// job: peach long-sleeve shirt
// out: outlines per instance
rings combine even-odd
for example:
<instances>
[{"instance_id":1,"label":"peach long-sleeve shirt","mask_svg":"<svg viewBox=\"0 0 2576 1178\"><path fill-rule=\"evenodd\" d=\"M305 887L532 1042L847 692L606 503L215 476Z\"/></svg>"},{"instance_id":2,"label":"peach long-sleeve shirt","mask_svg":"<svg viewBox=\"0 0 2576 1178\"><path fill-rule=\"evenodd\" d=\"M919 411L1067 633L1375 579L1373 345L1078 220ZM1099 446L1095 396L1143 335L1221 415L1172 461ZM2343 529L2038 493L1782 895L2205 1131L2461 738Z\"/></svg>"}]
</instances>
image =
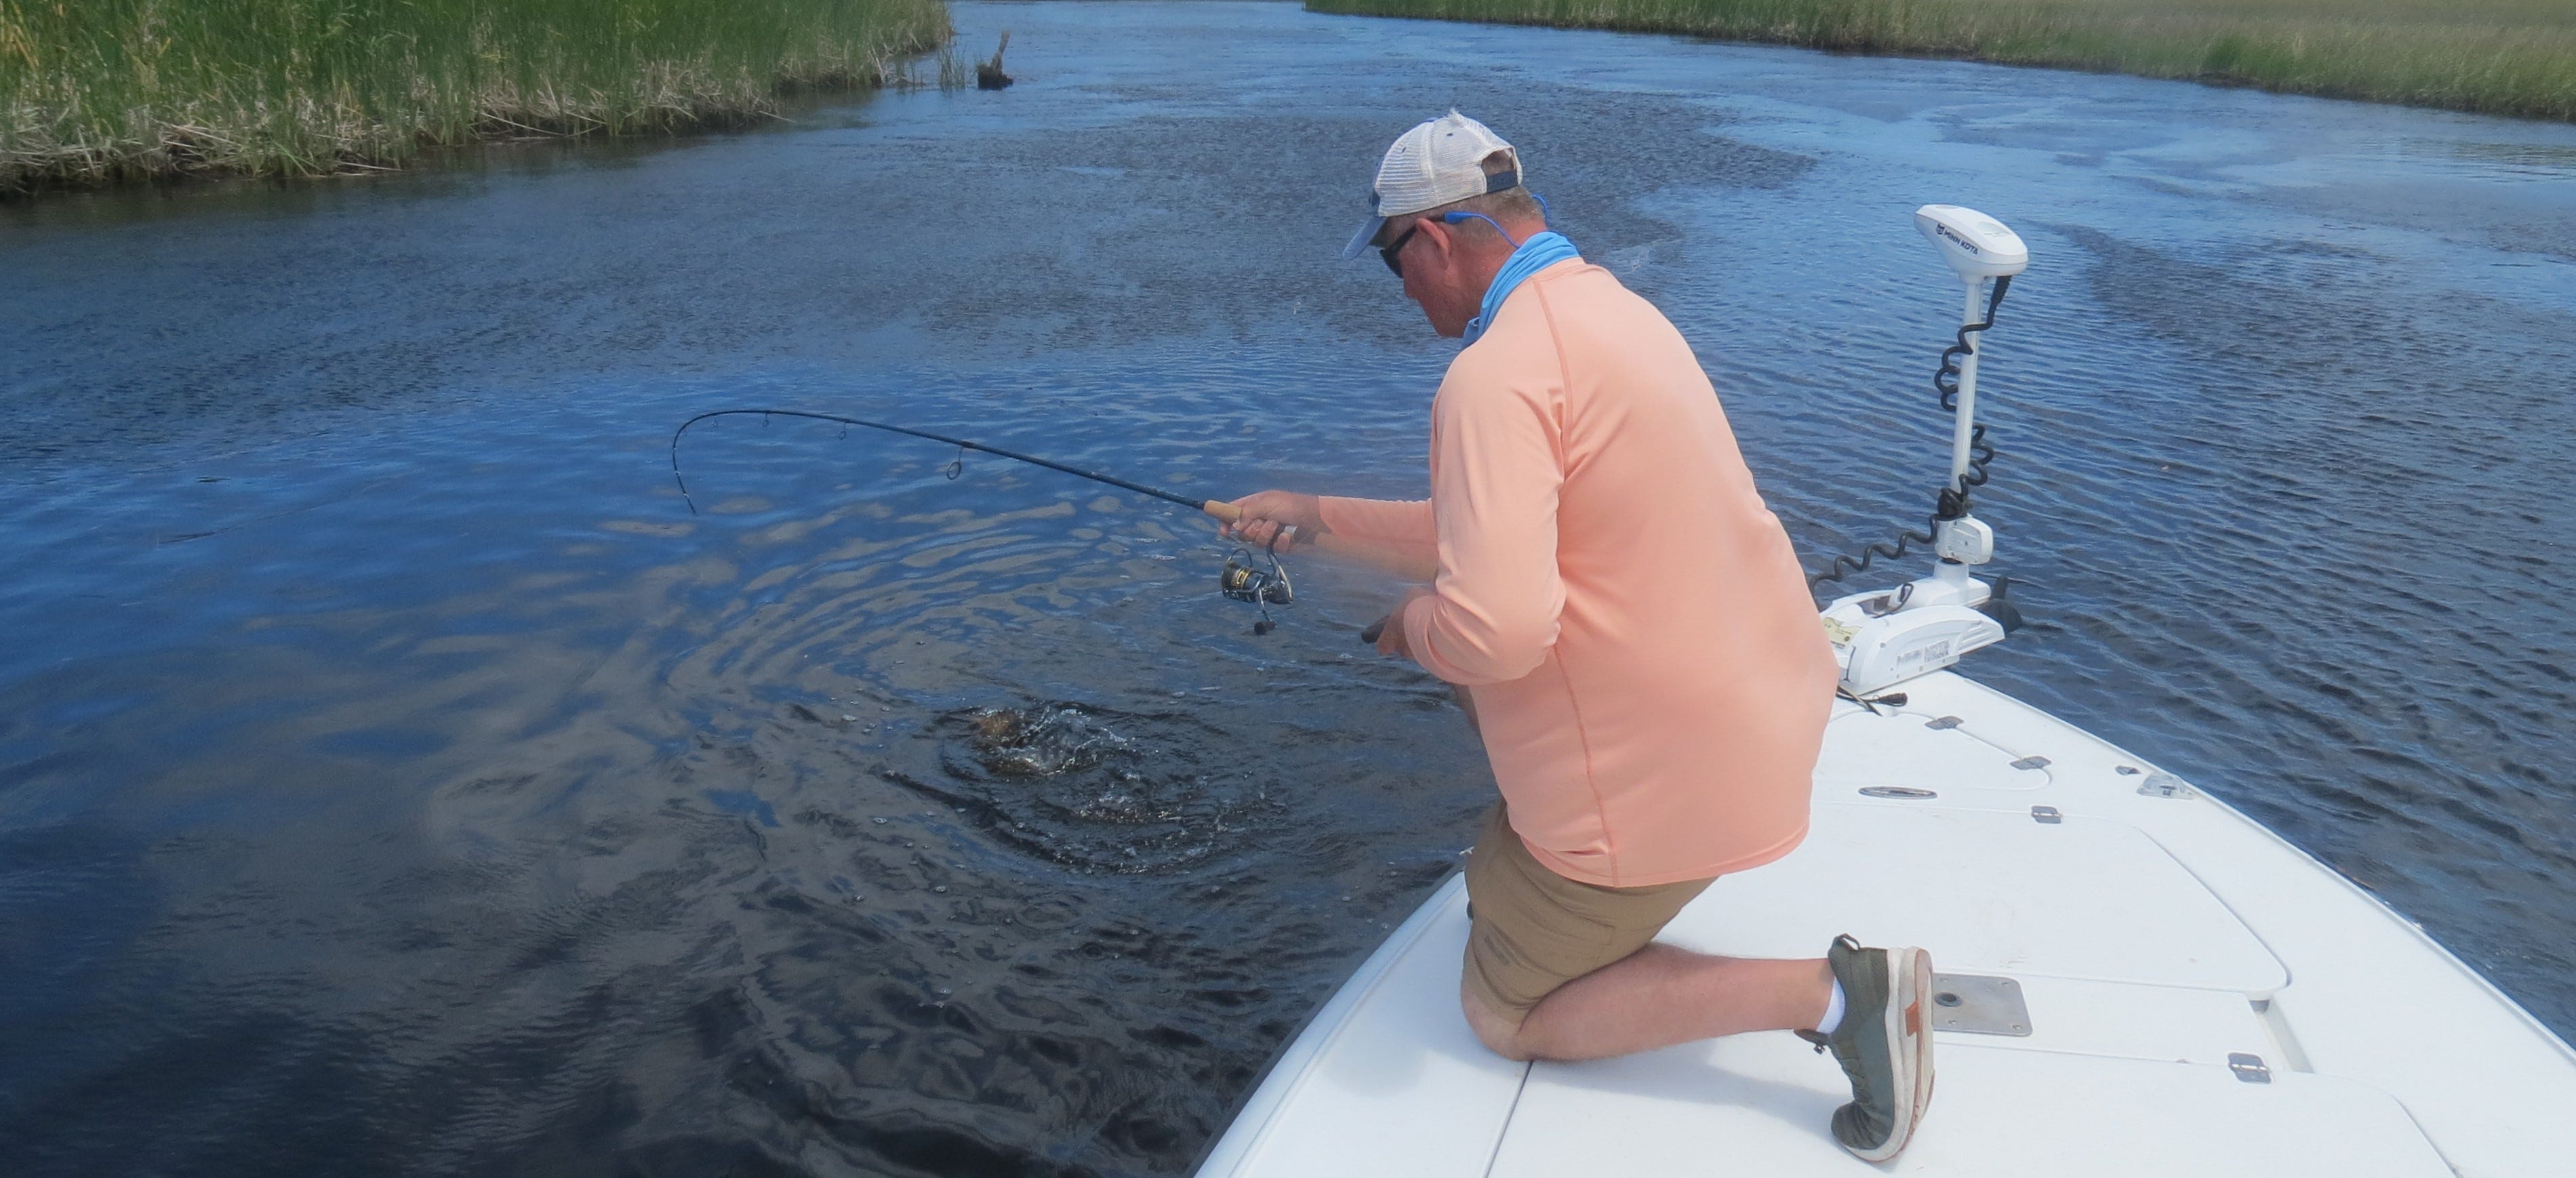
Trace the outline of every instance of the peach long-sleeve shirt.
<instances>
[{"instance_id":1,"label":"peach long-sleeve shirt","mask_svg":"<svg viewBox=\"0 0 2576 1178\"><path fill-rule=\"evenodd\" d=\"M1412 601L1401 619L1414 657L1436 677L1466 687L1513 827L1541 863L1573 880L1619 888L1695 880L1747 869L1788 853L1806 834L1812 777L1838 673L1786 532L1760 498L1711 385L1685 340L1661 313L1600 268L1573 259L1526 279L1505 301L1487 332L1453 361L1432 405L1431 499L1412 503L1325 497L1322 520L1339 539L1437 560L1435 592Z\"/></svg>"}]
</instances>

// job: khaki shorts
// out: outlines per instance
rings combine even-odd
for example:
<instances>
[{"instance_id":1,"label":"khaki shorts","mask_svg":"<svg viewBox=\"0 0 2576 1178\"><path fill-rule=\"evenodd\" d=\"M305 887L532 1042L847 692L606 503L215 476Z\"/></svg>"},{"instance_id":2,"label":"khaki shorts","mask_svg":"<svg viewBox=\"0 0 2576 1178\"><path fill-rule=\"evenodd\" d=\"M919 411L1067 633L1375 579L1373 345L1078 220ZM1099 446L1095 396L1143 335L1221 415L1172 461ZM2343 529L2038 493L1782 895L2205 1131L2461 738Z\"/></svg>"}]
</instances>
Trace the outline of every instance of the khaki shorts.
<instances>
[{"instance_id":1,"label":"khaki shorts","mask_svg":"<svg viewBox=\"0 0 2576 1178\"><path fill-rule=\"evenodd\" d=\"M1465 963L1465 986L1491 1009L1517 1026L1543 998L1568 982L1631 955L1652 940L1686 904L1715 881L1699 880L1636 888L1607 888L1566 879L1537 861L1509 826L1506 808L1498 803L1487 815L1465 872L1472 922Z\"/></svg>"}]
</instances>

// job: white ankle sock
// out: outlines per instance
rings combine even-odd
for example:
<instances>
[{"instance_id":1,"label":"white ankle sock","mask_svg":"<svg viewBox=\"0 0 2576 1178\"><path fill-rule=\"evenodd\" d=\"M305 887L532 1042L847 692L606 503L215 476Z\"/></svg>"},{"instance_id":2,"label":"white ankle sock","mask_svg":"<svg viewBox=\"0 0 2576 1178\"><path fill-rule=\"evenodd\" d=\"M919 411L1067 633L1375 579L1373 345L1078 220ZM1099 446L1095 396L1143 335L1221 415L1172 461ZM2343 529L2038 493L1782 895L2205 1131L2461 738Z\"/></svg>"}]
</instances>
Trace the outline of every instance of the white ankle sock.
<instances>
[{"instance_id":1,"label":"white ankle sock","mask_svg":"<svg viewBox=\"0 0 2576 1178\"><path fill-rule=\"evenodd\" d=\"M1846 1013L1847 997L1837 978L1833 983L1826 1011L1814 1029L1819 1035L1830 1035L1838 1028Z\"/></svg>"}]
</instances>

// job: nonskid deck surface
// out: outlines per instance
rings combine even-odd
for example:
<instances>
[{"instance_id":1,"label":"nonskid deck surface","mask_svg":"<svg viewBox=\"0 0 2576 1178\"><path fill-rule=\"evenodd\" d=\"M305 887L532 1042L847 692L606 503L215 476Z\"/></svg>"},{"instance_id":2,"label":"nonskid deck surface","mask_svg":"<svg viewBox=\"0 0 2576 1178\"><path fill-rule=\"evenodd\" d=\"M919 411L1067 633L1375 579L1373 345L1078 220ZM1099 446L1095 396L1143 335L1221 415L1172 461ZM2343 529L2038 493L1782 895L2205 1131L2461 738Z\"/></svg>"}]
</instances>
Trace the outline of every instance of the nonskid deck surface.
<instances>
[{"instance_id":1,"label":"nonskid deck surface","mask_svg":"<svg viewBox=\"0 0 2576 1178\"><path fill-rule=\"evenodd\" d=\"M1922 944L1964 998L1941 1017L1985 1030L1937 1030L1938 1095L1913 1145L1885 1173L2017 1175L2558 1175L2576 1170L2555 1137L2576 1101L2576 1054L2406 921L2342 878L2189 784L2001 694L1947 672L1907 683L1903 707L1841 705L1828 730L1810 839L1781 862L1718 882L1663 935L1688 949L1752 956L1816 956L1838 931L1874 944ZM1285 1053L1200 1171L1204 1176L1369 1175L1442 1176L1862 1173L1871 1168L1836 1149L1824 1126L1847 1094L1836 1066L1787 1034L1749 1035L1590 1064L1514 1064L1483 1051L1456 1010L1466 899L1454 877L1388 940Z\"/></svg>"}]
</instances>

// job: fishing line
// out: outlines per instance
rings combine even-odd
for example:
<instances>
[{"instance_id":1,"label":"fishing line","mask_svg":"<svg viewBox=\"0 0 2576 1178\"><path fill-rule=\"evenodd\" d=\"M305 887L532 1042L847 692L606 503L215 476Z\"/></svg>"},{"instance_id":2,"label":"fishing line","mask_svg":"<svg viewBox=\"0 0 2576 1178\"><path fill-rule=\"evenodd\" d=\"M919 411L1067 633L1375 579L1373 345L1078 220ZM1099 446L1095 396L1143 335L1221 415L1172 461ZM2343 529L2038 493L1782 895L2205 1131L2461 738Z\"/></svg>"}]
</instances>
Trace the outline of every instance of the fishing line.
<instances>
[{"instance_id":1,"label":"fishing line","mask_svg":"<svg viewBox=\"0 0 2576 1178\"><path fill-rule=\"evenodd\" d=\"M808 419L862 427L945 443L959 447L959 456L940 470L951 481L962 475L964 452L982 452L1053 470L1206 512L1212 501L1193 498L1097 472L969 440L903 426L845 416L797 410L761 408L716 410L699 414L680 424L670 442L670 461L675 480L693 516L698 513L681 472L678 454L680 442L688 430L700 422L728 416L753 415Z\"/></svg>"},{"instance_id":2,"label":"fishing line","mask_svg":"<svg viewBox=\"0 0 2576 1178\"><path fill-rule=\"evenodd\" d=\"M1230 523L1237 517L1230 505L1211 500L1198 499L1102 473L966 439L910 427L840 415L790 409L740 408L705 412L687 419L674 432L668 452L675 482L693 517L698 514L679 462L679 445L690 428L701 422L729 416L759 415L765 423L774 416L838 423L845 439L850 425L957 446L957 456L938 469L951 482L962 476L964 456L972 450L1059 472L1196 510ZM1248 549L1238 547L1228 554L1219 578L1220 592L1226 597L1255 604L1261 611L1252 633L1266 636L1276 625L1267 608L1274 604L1285 607L1293 603L1293 585L1275 550L1280 540L1293 534L1294 528L1281 528L1265 548L1266 566L1254 562Z\"/></svg>"}]
</instances>

